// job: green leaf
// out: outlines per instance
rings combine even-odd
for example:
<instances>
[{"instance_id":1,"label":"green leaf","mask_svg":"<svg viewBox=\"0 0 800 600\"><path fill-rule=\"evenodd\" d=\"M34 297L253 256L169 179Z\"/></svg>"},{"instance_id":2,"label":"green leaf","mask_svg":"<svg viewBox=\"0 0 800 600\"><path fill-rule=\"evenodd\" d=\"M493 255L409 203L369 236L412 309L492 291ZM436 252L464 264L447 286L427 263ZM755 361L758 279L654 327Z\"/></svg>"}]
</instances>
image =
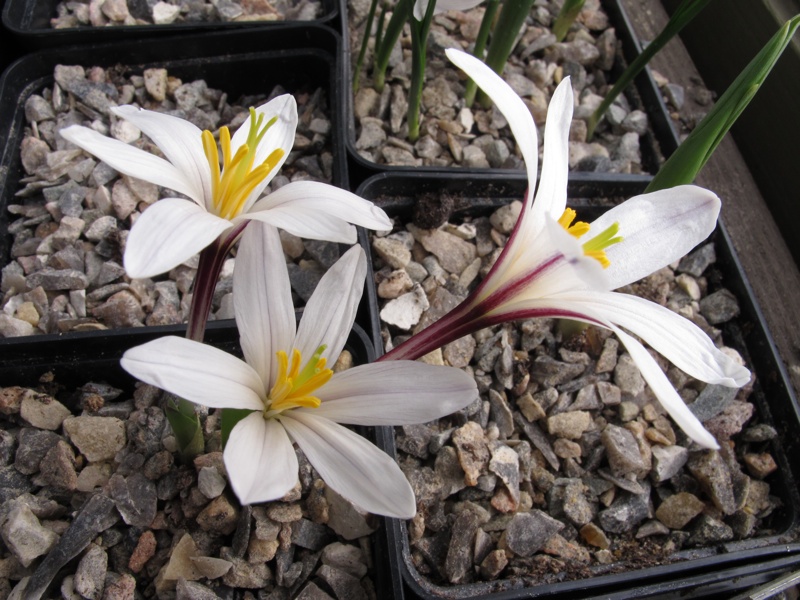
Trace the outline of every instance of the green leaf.
<instances>
[{"instance_id":1,"label":"green leaf","mask_svg":"<svg viewBox=\"0 0 800 600\"><path fill-rule=\"evenodd\" d=\"M252 410L244 409L222 409L221 414L220 429L221 427L221 439L222 447L225 448L231 432L237 423L253 412Z\"/></svg>"},{"instance_id":2,"label":"green leaf","mask_svg":"<svg viewBox=\"0 0 800 600\"><path fill-rule=\"evenodd\" d=\"M385 76L391 52L395 44L399 38L405 24L409 17L413 15L413 0L398 0L391 17L384 31L379 44L376 44L374 60L373 79L376 90L382 91L385 84Z\"/></svg>"},{"instance_id":3,"label":"green leaf","mask_svg":"<svg viewBox=\"0 0 800 600\"><path fill-rule=\"evenodd\" d=\"M354 66L353 81L353 93L357 92L359 88L359 79L368 45L370 34L372 30L378 0L371 0L371 1L365 25L364 35L355 67ZM376 46L377 44L377 37L376 35Z\"/></svg>"},{"instance_id":4,"label":"green leaf","mask_svg":"<svg viewBox=\"0 0 800 600\"><path fill-rule=\"evenodd\" d=\"M499 0L488 0L485 6L485 11L481 23L479 31L474 44L473 55L478 59L483 60L488 39L492 29L499 6ZM466 106L471 107L474 101L477 90L477 86L473 80L469 79L466 84L466 88L464 97Z\"/></svg>"},{"instance_id":5,"label":"green leaf","mask_svg":"<svg viewBox=\"0 0 800 600\"><path fill-rule=\"evenodd\" d=\"M583 7L585 0L566 0L563 5L552 27L552 32L555 36L558 42L563 41L570 27L577 17Z\"/></svg>"},{"instance_id":6,"label":"green leaf","mask_svg":"<svg viewBox=\"0 0 800 600\"><path fill-rule=\"evenodd\" d=\"M487 53L485 63L501 76L506 63L518 40L518 36L522 26L529 15L534 0L515 0L504 2L494 27ZM492 102L484 92L478 91L478 100L484 108L489 108Z\"/></svg>"},{"instance_id":7,"label":"green leaf","mask_svg":"<svg viewBox=\"0 0 800 600\"><path fill-rule=\"evenodd\" d=\"M722 139L758 91L800 25L800 13L786 22L739 75L717 102L713 108L676 150L661 168L645 191L650 192L679 185L691 183L710 157Z\"/></svg>"},{"instance_id":8,"label":"green leaf","mask_svg":"<svg viewBox=\"0 0 800 600\"><path fill-rule=\"evenodd\" d=\"M597 126L605 113L612 103L629 84L645 67L651 58L675 35L687 24L707 5L710 0L684 0L674 13L661 33L653 40L643 50L625 70L599 106L591 116L587 124L587 138L591 139Z\"/></svg>"},{"instance_id":9,"label":"green leaf","mask_svg":"<svg viewBox=\"0 0 800 600\"><path fill-rule=\"evenodd\" d=\"M188 462L205 451L205 445L203 433L199 418L195 411L192 403L175 395L167 393L167 399L165 413L175 435L183 461Z\"/></svg>"}]
</instances>

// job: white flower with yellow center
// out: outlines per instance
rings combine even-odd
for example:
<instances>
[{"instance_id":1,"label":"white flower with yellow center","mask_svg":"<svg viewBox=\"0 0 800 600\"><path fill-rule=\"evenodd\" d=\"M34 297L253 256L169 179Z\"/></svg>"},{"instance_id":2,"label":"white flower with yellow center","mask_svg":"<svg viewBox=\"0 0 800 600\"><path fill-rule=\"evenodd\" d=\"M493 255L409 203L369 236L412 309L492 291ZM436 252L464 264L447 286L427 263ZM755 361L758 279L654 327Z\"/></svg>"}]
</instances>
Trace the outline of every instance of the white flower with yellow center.
<instances>
[{"instance_id":1,"label":"white flower with yellow center","mask_svg":"<svg viewBox=\"0 0 800 600\"><path fill-rule=\"evenodd\" d=\"M121 365L135 377L204 406L253 411L235 425L223 453L232 488L244 505L283 497L298 481L298 464L292 442L297 444L329 487L366 511L407 519L415 514L415 497L403 473L390 457L339 423L358 425L402 425L427 422L461 409L479 396L474 379L457 369L407 361L365 364L335 374L326 366L338 357L351 330L366 275L366 259L360 246L353 247L323 276L296 327L287 270L277 230L266 224L247 227L241 242L234 269L234 307L245 361L212 347L178 337L164 337L125 352ZM268 278L263 266L272 265Z\"/></svg>"},{"instance_id":2,"label":"white flower with yellow center","mask_svg":"<svg viewBox=\"0 0 800 600\"><path fill-rule=\"evenodd\" d=\"M380 360L416 358L441 345L483 327L507 321L537 317L558 317L572 319L608 328L619 337L658 399L685 433L705 448L718 448L716 441L688 408L651 355L640 342L624 330L635 334L689 375L706 382L733 387L742 386L750 380L750 372L717 348L697 326L666 308L636 296L610 291L626 286L681 258L714 230L721 203L714 193L695 186L682 186L632 198L590 223L574 223L575 213L566 207L570 124L572 119L573 93L568 77L555 90L548 111L542 174L534 202L533 187L536 180L538 155L537 131L529 110L507 83L482 62L460 50L446 50L449 59L462 69L488 94L506 118L525 161L529 185L518 222L496 263L481 283L462 304L441 319L385 355Z\"/></svg>"},{"instance_id":3,"label":"white flower with yellow center","mask_svg":"<svg viewBox=\"0 0 800 600\"><path fill-rule=\"evenodd\" d=\"M190 199L164 198L150 206L136 221L126 243L124 265L130 277L150 277L166 272L216 242L222 255L232 246L249 220L261 220L305 238L355 243L356 233L352 223L373 229L387 229L392 226L385 214L370 203L350 193L330 185L311 181L292 182L262 198L261 194L284 163L294 143L297 120L296 102L291 95L282 95L250 111L250 116L232 137L227 127L219 128L219 145L210 131L202 131L186 120L128 105L112 108L113 114L132 123L153 141L167 160L82 126L71 126L60 131L64 138L126 175L144 180L183 194Z\"/></svg>"}]
</instances>

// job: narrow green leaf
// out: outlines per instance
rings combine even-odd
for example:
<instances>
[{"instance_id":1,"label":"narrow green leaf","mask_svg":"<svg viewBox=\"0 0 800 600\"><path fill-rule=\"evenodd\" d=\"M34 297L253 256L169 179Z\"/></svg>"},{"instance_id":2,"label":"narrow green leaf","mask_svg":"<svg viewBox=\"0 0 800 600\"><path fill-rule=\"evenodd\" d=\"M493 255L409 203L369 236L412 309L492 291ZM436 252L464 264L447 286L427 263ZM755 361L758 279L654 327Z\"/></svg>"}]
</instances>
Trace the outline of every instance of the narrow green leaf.
<instances>
[{"instance_id":1,"label":"narrow green leaf","mask_svg":"<svg viewBox=\"0 0 800 600\"><path fill-rule=\"evenodd\" d=\"M517 38L522 26L529 15L534 0L510 0L504 2L492 34L485 63L497 73L502 74L506 63L517 42ZM478 95L479 103L486 108L491 107L491 101L485 93L479 91Z\"/></svg>"},{"instance_id":2,"label":"narrow green leaf","mask_svg":"<svg viewBox=\"0 0 800 600\"><path fill-rule=\"evenodd\" d=\"M399 38L404 25L413 13L413 0L398 0L388 24L387 24L379 45L375 49L375 59L373 75L374 85L378 91L382 91L385 84L385 75L392 49Z\"/></svg>"},{"instance_id":3,"label":"narrow green leaf","mask_svg":"<svg viewBox=\"0 0 800 600\"><path fill-rule=\"evenodd\" d=\"M618 96L641 71L659 50L706 6L710 0L684 0L672 16L663 30L653 41L649 43L630 65L626 69L604 99L600 105L591 116L587 124L587 138L591 139L598 124L607 110Z\"/></svg>"},{"instance_id":4,"label":"narrow green leaf","mask_svg":"<svg viewBox=\"0 0 800 600\"><path fill-rule=\"evenodd\" d=\"M785 23L749 64L745 68L719 99L711 110L664 164L648 186L647 191L650 192L692 182L710 157L722 139L758 91L800 25L800 13Z\"/></svg>"},{"instance_id":5,"label":"narrow green leaf","mask_svg":"<svg viewBox=\"0 0 800 600\"><path fill-rule=\"evenodd\" d=\"M475 43L473 51L473 55L483 61L486 46L499 6L499 0L489 0L486 5L484 14ZM477 86L473 80L469 79L467 83L464 97L466 106L469 107L473 104L477 90Z\"/></svg>"},{"instance_id":6,"label":"narrow green leaf","mask_svg":"<svg viewBox=\"0 0 800 600\"><path fill-rule=\"evenodd\" d=\"M417 21L412 10L409 16L412 44L412 69L408 100L407 120L408 126L408 139L412 142L418 141L419 133L419 121L422 91L424 83L425 71L427 56L427 41L436 5L436 0L429 0L425 14L421 20Z\"/></svg>"},{"instance_id":7,"label":"narrow green leaf","mask_svg":"<svg viewBox=\"0 0 800 600\"><path fill-rule=\"evenodd\" d=\"M364 34L356 64L354 68L353 81L353 91L357 93L359 86L359 81L364 59L368 45L369 40L373 25L378 0L371 0L370 6L366 20Z\"/></svg>"},{"instance_id":8,"label":"narrow green leaf","mask_svg":"<svg viewBox=\"0 0 800 600\"><path fill-rule=\"evenodd\" d=\"M566 0L563 5L552 27L552 32L555 36L558 42L563 41L570 27L573 23L582 9L586 0Z\"/></svg>"}]
</instances>

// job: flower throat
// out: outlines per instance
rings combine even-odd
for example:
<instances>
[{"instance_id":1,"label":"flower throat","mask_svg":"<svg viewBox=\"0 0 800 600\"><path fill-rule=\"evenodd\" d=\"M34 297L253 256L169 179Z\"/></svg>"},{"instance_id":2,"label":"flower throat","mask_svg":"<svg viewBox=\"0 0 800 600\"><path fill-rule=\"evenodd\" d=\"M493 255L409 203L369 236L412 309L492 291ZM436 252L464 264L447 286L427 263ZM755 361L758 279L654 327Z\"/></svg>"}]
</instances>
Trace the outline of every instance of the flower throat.
<instances>
[{"instance_id":1,"label":"flower throat","mask_svg":"<svg viewBox=\"0 0 800 600\"><path fill-rule=\"evenodd\" d=\"M250 194L269 174L285 154L283 149L276 149L260 164L254 166L257 148L272 125L277 122L278 116L273 117L264 125L264 114L258 114L251 106L249 121L249 132L245 143L240 146L233 156L231 152L231 135L227 126L221 127L219 133L219 145L222 155L222 166L220 167L218 147L210 130L204 130L201 135L204 151L211 173L213 208L219 216L226 219L232 219L242 211Z\"/></svg>"},{"instance_id":2,"label":"flower throat","mask_svg":"<svg viewBox=\"0 0 800 600\"><path fill-rule=\"evenodd\" d=\"M302 356L299 350L293 350L291 364L285 351L280 350L276 353L279 369L275 383L270 391L264 411L265 418L271 417L285 410L298 407L317 408L321 403L320 399L310 394L330 380L333 374L333 370L325 368L326 359L321 356L327 347L323 345L318 348L314 354L301 370Z\"/></svg>"},{"instance_id":3,"label":"flower throat","mask_svg":"<svg viewBox=\"0 0 800 600\"><path fill-rule=\"evenodd\" d=\"M619 229L619 223L615 222L602 232L598 234L588 241L583 243L582 247L585 255L596 260L601 264L603 268L608 268L611 263L605 252L607 248L615 244L622 242L624 238L617 236ZM590 224L580 221L573 223L577 215L576 211L570 208L566 208L558 222L567 232L578 239L590 231Z\"/></svg>"}]
</instances>

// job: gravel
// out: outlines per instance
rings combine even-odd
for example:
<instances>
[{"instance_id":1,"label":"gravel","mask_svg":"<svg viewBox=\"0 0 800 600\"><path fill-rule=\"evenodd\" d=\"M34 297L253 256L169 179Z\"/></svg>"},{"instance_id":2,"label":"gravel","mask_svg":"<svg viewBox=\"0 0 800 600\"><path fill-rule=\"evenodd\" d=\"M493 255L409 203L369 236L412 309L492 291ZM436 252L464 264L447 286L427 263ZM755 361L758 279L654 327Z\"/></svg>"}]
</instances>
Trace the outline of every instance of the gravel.
<instances>
[{"instance_id":1,"label":"gravel","mask_svg":"<svg viewBox=\"0 0 800 600\"><path fill-rule=\"evenodd\" d=\"M679 393L723 444L718 452L695 447L664 412L628 354L609 332L591 327L571 335L556 320L542 319L505 324L476 332L422 358L427 362L458 366L476 378L481 399L460 412L418 428L396 428L398 459L417 493L418 513L408 524L411 561L421 575L437 585L453 585L483 581L548 583L669 561L678 551L767 534L771 515L781 502L770 493L769 474L775 471L767 440L774 438L775 430L760 420L748 398L753 384L736 391L695 381L670 365L663 367ZM376 283L399 280L404 271L418 291L385 286L380 297L383 343L389 349L443 314L443 298L449 308L480 280L461 286L463 265L446 269L438 257L458 254L426 243L431 239L449 240L455 248L471 245L485 275L506 235L509 205L428 231L398 220L392 234L373 238ZM681 261L621 290L654 300L698 324L721 347L724 343L720 331L706 319L702 302L716 294L735 304L735 297L723 288L713 289L714 243L707 243ZM403 240L412 257L404 268L393 264L380 251L390 239ZM691 277L703 298L692 298L677 281ZM422 289L430 308L419 298L402 313L403 299ZM383 318L393 306L393 320Z\"/></svg>"},{"instance_id":2,"label":"gravel","mask_svg":"<svg viewBox=\"0 0 800 600\"><path fill-rule=\"evenodd\" d=\"M0 588L4 596L27 587L25 597L39 597L47 590L60 589L64 597L111 598L155 597L212 598L258 589L264 598L282 599L315 593L320 598L375 599L371 534L376 530L376 522L328 488L300 453L300 483L281 500L250 507L239 506L226 481L218 430L219 413L201 417L207 434L205 452L186 465L174 458L175 443L156 389L139 383L129 391L90 382L76 390L58 386L58 380L33 387L6 387L0 391L5 398L21 398L20 402L7 402L0 416L0 429L10 440L1 472L0 536L3 540ZM52 409L62 422L45 430L36 428L21 410L28 400L61 408L68 402L75 414L64 418L61 409ZM86 391L100 388L115 398L101 404L91 400L94 396ZM74 400L80 396L85 400L76 407Z\"/></svg>"},{"instance_id":3,"label":"gravel","mask_svg":"<svg viewBox=\"0 0 800 600\"><path fill-rule=\"evenodd\" d=\"M271 1L225 0L218 1L194 0L144 2L140 0L84 0L75 2L60 2L56 7L56 15L49 21L52 29L141 25L168 25L172 24L263 22L291 20L300 21L313 20L321 16L323 3L319 0L275 0Z\"/></svg>"},{"instance_id":4,"label":"gravel","mask_svg":"<svg viewBox=\"0 0 800 600\"><path fill-rule=\"evenodd\" d=\"M8 337L185 323L191 299L191 286L197 266L197 256L159 278L130 280L121 264L128 231L141 212L158 199L176 193L120 174L82 151L71 147L58 133L61 128L78 123L132 142L137 146L151 151L156 147L137 132L129 133L125 121L110 117L109 107L119 104L132 103L185 118L201 128L213 131L226 124L235 129L247 118L247 109L285 91L278 86L265 96L249 96L231 102L224 91L212 89L202 80L184 82L164 69L150 69L138 75L124 69L58 65L54 72L56 83L26 99L26 126L20 150L25 176L15 198L9 200L11 247L0 282L3 297L0 315L0 337ZM333 158L329 143L330 118L323 89L296 94L300 118L294 146L285 164L269 186L274 190L290 181L307 180L332 181ZM306 302L326 268L339 257L339 246L322 242L307 242L282 231L297 306ZM214 297L211 319L232 319L231 291L234 257L225 263Z\"/></svg>"},{"instance_id":5,"label":"gravel","mask_svg":"<svg viewBox=\"0 0 800 600\"><path fill-rule=\"evenodd\" d=\"M462 74L445 57L444 50L453 47L469 50L474 41L485 8L480 6L464 12L450 11L434 17L429 38L425 88L423 92L419 141L408 143L406 116L411 69L410 34L403 35L391 56L383 91L375 89L370 78L373 48L370 42L358 90L353 97L355 128L354 148L362 158L380 165L522 169L523 165L504 117L493 107L485 109L477 102L467 108L463 101L465 81ZM593 139L587 139L587 120L614 80L611 70L617 59L619 41L615 29L598 0L588 0L564 42L556 42L549 29L562 3L554 1L536 2L522 29L520 38L504 70L503 77L527 105L540 129L546 122L547 105L556 86L566 75L571 77L576 99L569 153L571 170L623 173L641 173L653 168L656 157L641 148L650 148L648 119L635 97L620 96L611 107ZM349 0L348 12L353 70L364 34L367 3ZM658 82L672 92L667 98L677 103L681 87L662 79Z\"/></svg>"}]
</instances>

